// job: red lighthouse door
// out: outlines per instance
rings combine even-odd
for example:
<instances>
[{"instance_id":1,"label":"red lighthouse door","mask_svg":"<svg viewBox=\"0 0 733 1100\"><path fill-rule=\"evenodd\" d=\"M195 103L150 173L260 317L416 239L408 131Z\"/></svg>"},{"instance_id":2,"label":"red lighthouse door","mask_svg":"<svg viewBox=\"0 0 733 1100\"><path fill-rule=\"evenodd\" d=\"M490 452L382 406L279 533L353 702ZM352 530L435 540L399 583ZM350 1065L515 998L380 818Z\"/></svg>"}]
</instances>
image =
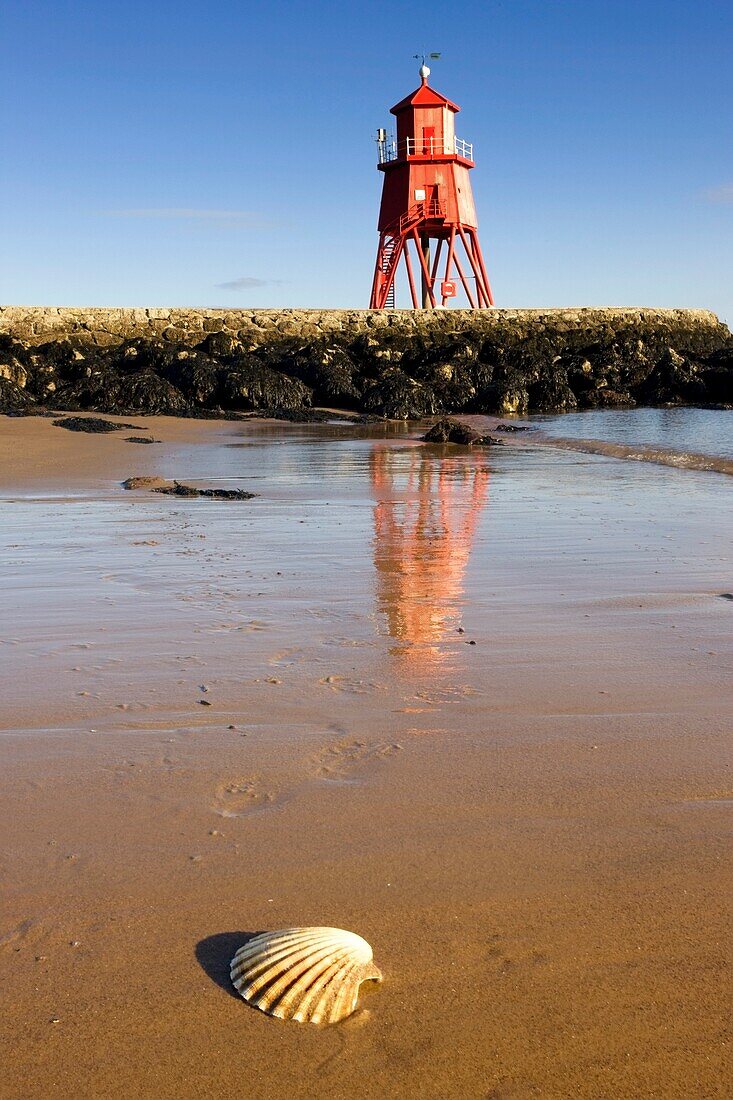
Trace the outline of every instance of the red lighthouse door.
<instances>
[{"instance_id":1,"label":"red lighthouse door","mask_svg":"<svg viewBox=\"0 0 733 1100\"><path fill-rule=\"evenodd\" d=\"M422 155L432 155L436 151L435 146L435 126L431 127L423 127L422 134Z\"/></svg>"}]
</instances>

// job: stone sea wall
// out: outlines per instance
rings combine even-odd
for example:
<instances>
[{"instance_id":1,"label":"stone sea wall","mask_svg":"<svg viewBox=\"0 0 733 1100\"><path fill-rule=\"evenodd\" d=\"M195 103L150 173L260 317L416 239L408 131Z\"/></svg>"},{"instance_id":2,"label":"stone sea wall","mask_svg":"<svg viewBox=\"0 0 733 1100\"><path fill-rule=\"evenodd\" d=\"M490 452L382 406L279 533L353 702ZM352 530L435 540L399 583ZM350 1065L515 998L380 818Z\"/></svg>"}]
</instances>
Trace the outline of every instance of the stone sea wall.
<instances>
[{"instance_id":1,"label":"stone sea wall","mask_svg":"<svg viewBox=\"0 0 733 1100\"><path fill-rule=\"evenodd\" d=\"M315 406L347 408L368 415L414 418L448 412L521 413L641 404L732 404L733 338L727 327L708 311L619 308L451 310L442 311L145 309L22 307L0 307L0 410L31 413L45 407L120 412L161 412L179 415L212 415L253 411L284 413L293 418Z\"/></svg>"}]
</instances>

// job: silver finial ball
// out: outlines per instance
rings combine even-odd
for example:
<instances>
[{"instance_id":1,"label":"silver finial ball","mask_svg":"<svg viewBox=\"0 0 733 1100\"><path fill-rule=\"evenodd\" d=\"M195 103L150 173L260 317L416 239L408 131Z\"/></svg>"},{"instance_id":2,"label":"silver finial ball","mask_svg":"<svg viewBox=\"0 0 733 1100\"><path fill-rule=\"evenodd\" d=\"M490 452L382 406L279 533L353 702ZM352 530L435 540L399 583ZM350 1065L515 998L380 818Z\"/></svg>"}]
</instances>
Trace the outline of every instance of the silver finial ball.
<instances>
[{"instance_id":1,"label":"silver finial ball","mask_svg":"<svg viewBox=\"0 0 733 1100\"><path fill-rule=\"evenodd\" d=\"M420 77L426 81L429 76L431 71L429 67L424 64L420 68L419 73Z\"/></svg>"}]
</instances>

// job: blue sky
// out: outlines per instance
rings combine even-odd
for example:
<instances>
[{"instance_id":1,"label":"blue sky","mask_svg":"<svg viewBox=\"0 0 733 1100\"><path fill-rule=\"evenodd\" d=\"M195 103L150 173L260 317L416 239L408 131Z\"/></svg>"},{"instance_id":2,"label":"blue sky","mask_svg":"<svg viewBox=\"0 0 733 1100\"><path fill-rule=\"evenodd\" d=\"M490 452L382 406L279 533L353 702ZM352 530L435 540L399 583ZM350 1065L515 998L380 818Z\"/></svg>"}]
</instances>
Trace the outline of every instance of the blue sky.
<instances>
[{"instance_id":1,"label":"blue sky","mask_svg":"<svg viewBox=\"0 0 733 1100\"><path fill-rule=\"evenodd\" d=\"M381 181L375 167L374 131L389 121L388 108L418 84L414 52L440 50L430 83L461 105L456 132L475 145L474 186L482 243L498 306L599 304L708 307L733 322L733 6L729 0L505 1L430 6L415 3L243 2L0 0L3 48L0 188L1 304L269 306L364 306L368 303Z\"/></svg>"}]
</instances>

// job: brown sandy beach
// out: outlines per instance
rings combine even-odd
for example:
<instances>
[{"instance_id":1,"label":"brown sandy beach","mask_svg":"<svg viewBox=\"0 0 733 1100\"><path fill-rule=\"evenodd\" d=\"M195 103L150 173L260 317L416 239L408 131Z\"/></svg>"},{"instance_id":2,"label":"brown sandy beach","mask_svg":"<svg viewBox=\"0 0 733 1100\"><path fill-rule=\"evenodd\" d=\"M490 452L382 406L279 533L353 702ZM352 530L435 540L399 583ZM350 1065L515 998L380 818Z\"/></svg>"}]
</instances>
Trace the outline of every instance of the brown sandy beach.
<instances>
[{"instance_id":1,"label":"brown sandy beach","mask_svg":"<svg viewBox=\"0 0 733 1100\"><path fill-rule=\"evenodd\" d=\"M0 1094L4 1099L130 1097L553 1098L718 1098L729 1096L731 720L731 535L728 477L548 450L521 439L483 454L425 447L388 428L305 427L129 418L163 442L152 447L67 432L43 418L0 419L1 617L0 928ZM246 933L299 924L334 924L369 940L385 983L363 987L358 1013L331 1029L284 1023L245 1006L228 984L228 962ZM241 486L260 495L250 502L183 501L120 489L130 474Z\"/></svg>"}]
</instances>

